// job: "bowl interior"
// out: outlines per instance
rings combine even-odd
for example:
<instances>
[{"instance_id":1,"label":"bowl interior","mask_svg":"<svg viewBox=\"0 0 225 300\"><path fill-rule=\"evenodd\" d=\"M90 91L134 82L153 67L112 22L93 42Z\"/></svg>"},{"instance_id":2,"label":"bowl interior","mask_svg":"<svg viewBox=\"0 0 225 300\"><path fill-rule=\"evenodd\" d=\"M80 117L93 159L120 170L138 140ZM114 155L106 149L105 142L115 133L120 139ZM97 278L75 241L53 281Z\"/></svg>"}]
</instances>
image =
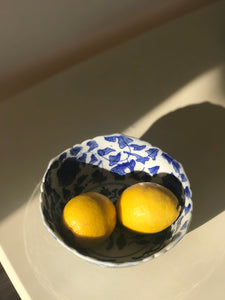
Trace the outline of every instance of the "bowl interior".
<instances>
[{"instance_id":1,"label":"bowl interior","mask_svg":"<svg viewBox=\"0 0 225 300\"><path fill-rule=\"evenodd\" d=\"M47 227L56 239L70 250L85 259L99 264L111 266L122 266L135 264L141 261L148 260L166 251L182 237L185 233L191 217L191 210L190 203L187 193L187 187L190 194L189 183L182 167L178 162L174 161L169 162L169 158L173 159L159 149L139 140L121 135L112 135L97 138L87 141L64 152L51 161L43 179L41 198L41 210L44 222ZM173 225L158 234L139 234L129 231L117 222L116 228L110 237L103 243L99 246L87 249L73 246L68 238L64 236L61 227L61 218L63 209L65 205L72 197L85 192L93 191L101 193L108 197L115 204L124 189L133 184L140 182L150 182L150 181L164 186L171 190L177 197L182 208L180 215ZM125 137L122 144L117 137ZM154 152L154 156L148 155Z\"/></svg>"}]
</instances>

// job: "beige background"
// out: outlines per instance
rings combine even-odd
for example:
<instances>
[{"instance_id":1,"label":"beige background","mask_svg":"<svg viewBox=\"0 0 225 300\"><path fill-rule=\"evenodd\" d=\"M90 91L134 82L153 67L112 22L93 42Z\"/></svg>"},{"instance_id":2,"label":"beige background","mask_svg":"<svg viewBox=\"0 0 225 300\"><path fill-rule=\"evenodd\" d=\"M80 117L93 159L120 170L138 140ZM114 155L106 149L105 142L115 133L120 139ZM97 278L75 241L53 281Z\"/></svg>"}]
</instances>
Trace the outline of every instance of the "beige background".
<instances>
[{"instance_id":1,"label":"beige background","mask_svg":"<svg viewBox=\"0 0 225 300\"><path fill-rule=\"evenodd\" d=\"M187 300L191 299L224 300L225 256L225 241L224 228L225 224L224 201L224 113L225 101L224 78L225 70L224 19L225 1L219 1L211 5L169 22L61 72L38 84L0 103L0 136L2 143L0 159L1 192L0 229L1 244L0 253L1 261L17 290L23 299L74 299L75 295L79 299L150 299ZM41 222L38 206L38 184L50 158L74 144L97 135L114 132L123 132L137 137L141 137L165 149L182 162L190 178L193 193L194 211L192 225L189 232L176 247L167 253L150 262L132 268L118 269L100 268L81 260L68 252L52 238Z\"/></svg>"}]
</instances>

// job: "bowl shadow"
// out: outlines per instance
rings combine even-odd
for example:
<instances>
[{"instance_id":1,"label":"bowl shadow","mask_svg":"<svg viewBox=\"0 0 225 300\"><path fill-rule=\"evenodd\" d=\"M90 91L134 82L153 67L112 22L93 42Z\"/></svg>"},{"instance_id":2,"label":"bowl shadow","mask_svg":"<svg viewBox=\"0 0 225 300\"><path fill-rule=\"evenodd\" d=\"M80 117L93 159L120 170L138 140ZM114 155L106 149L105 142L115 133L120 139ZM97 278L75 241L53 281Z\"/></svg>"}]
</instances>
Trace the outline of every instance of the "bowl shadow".
<instances>
[{"instance_id":1,"label":"bowl shadow","mask_svg":"<svg viewBox=\"0 0 225 300\"><path fill-rule=\"evenodd\" d=\"M193 216L189 231L194 230L225 210L225 203L224 199L225 187L224 183L225 179L224 173L225 165L225 109L221 106L216 105L206 102L201 104L187 106L172 112L164 116L154 123L141 138L154 145L156 145L178 159L182 163L189 178L192 192L193 192Z\"/></svg>"}]
</instances>

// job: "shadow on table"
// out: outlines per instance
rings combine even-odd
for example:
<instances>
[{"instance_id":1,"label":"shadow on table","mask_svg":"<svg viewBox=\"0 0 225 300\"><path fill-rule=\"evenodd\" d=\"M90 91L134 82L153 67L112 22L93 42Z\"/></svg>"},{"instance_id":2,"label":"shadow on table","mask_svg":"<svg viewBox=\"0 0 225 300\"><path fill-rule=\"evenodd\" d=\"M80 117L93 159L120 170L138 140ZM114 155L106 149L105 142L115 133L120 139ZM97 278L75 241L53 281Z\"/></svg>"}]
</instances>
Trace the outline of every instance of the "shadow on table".
<instances>
[{"instance_id":1,"label":"shadow on table","mask_svg":"<svg viewBox=\"0 0 225 300\"><path fill-rule=\"evenodd\" d=\"M181 162L189 178L193 195L192 194L193 206L193 219L190 228L192 230L198 227L225 210L225 201L224 201L225 187L225 109L219 106L206 103L188 106L170 113L164 116L151 126L147 132L141 138L161 148L168 153Z\"/></svg>"}]
</instances>

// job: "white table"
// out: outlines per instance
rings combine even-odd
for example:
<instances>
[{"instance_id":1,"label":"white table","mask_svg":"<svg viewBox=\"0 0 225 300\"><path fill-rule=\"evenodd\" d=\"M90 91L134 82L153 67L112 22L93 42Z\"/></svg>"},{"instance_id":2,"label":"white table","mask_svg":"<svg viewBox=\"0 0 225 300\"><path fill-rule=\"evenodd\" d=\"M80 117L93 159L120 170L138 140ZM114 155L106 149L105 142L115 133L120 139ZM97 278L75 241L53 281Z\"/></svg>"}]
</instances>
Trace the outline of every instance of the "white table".
<instances>
[{"instance_id":1,"label":"white table","mask_svg":"<svg viewBox=\"0 0 225 300\"><path fill-rule=\"evenodd\" d=\"M75 66L7 100L0 102L0 126L1 148L0 152L1 180L1 219L0 234L1 240L0 257L3 265L22 299L151 299L168 300L187 299L224 300L225 258L225 249L224 172L225 163L221 153L225 151L224 138L225 120L224 116L225 98L225 88L224 1L220 1L210 6L170 22ZM173 152L183 164L190 178L193 189L194 214L192 227L189 232L172 250L152 261L134 267L120 269L102 268L84 261L68 252L52 238L42 224L38 207L39 183L49 159L72 145L97 135L120 132L139 137L143 137ZM212 103L200 105L204 100ZM213 136L213 146L209 143ZM187 144L185 138L191 139ZM185 129L185 137L181 134Z\"/></svg>"}]
</instances>

